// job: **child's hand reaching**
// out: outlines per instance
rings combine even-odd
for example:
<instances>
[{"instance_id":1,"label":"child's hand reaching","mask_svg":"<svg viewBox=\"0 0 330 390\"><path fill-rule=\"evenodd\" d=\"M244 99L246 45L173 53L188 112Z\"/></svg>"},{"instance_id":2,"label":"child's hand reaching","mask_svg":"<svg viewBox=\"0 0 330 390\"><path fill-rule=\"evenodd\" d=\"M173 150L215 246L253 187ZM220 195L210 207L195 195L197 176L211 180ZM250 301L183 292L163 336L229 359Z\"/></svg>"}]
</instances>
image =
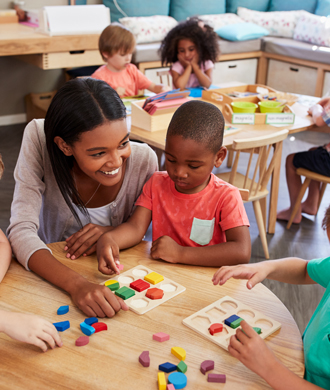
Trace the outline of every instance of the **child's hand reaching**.
<instances>
[{"instance_id":1,"label":"child's hand reaching","mask_svg":"<svg viewBox=\"0 0 330 390\"><path fill-rule=\"evenodd\" d=\"M256 284L261 282L266 279L269 274L270 270L269 270L266 262L256 264L249 264L233 266L224 266L219 269L214 275L212 279L213 284L215 285L217 284L222 285L228 280L232 277L235 279L248 279L247 286L248 289L252 289Z\"/></svg>"},{"instance_id":2,"label":"child's hand reaching","mask_svg":"<svg viewBox=\"0 0 330 390\"><path fill-rule=\"evenodd\" d=\"M97 243L97 254L98 262L99 266L98 267L99 271L106 275L119 274L119 271L117 267L119 263L119 248L117 244L109 233L101 236Z\"/></svg>"},{"instance_id":3,"label":"child's hand reaching","mask_svg":"<svg viewBox=\"0 0 330 390\"><path fill-rule=\"evenodd\" d=\"M175 264L180 257L180 253L183 248L178 244L171 238L168 236L162 236L156 240L152 243L151 252L151 257L154 259L161 259Z\"/></svg>"},{"instance_id":4,"label":"child's hand reaching","mask_svg":"<svg viewBox=\"0 0 330 390\"><path fill-rule=\"evenodd\" d=\"M10 312L1 312L0 329L10 337L14 339L34 345L40 348L43 352L47 352L48 346L53 349L57 344L60 348L63 344L63 343L54 325L48 321L44 320L43 318L32 315Z\"/></svg>"}]
</instances>

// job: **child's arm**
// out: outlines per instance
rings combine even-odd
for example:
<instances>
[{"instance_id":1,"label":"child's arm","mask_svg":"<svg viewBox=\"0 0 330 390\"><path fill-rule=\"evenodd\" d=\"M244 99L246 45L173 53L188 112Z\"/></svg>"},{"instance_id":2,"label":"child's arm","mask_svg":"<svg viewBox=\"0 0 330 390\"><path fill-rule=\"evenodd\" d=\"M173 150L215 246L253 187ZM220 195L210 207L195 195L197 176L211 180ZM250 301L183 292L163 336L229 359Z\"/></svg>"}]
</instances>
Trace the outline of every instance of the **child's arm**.
<instances>
[{"instance_id":1,"label":"child's arm","mask_svg":"<svg viewBox=\"0 0 330 390\"><path fill-rule=\"evenodd\" d=\"M63 344L62 341L56 329L53 324L37 316L5 311L0 310L0 332L3 332L13 339L35 345L40 348L45 352L48 350L47 344L53 349L57 344L60 348Z\"/></svg>"},{"instance_id":2,"label":"child's arm","mask_svg":"<svg viewBox=\"0 0 330 390\"><path fill-rule=\"evenodd\" d=\"M175 71L172 70L171 73L173 81L173 84L174 88L179 89L185 89L189 79L192 69L191 65L188 65L185 69L183 73L181 75Z\"/></svg>"},{"instance_id":3,"label":"child's arm","mask_svg":"<svg viewBox=\"0 0 330 390\"><path fill-rule=\"evenodd\" d=\"M170 91L172 89L168 86L166 86L162 84L158 84L152 83L148 88L148 90L157 94L164 92Z\"/></svg>"},{"instance_id":4,"label":"child's arm","mask_svg":"<svg viewBox=\"0 0 330 390\"><path fill-rule=\"evenodd\" d=\"M157 259L161 259L169 262L187 264L218 267L222 265L247 263L249 261L251 254L251 242L248 226L240 226L235 228L227 230L225 233L227 242L222 243L210 246L198 247L189 247L181 246L168 236L162 236L152 243L151 254L152 258Z\"/></svg>"},{"instance_id":5,"label":"child's arm","mask_svg":"<svg viewBox=\"0 0 330 390\"><path fill-rule=\"evenodd\" d=\"M211 68L205 71L205 73L203 72L198 64L198 63L194 58L192 62L191 63L193 70L199 82L200 86L207 88L209 88L212 83L212 71L213 69Z\"/></svg>"},{"instance_id":6,"label":"child's arm","mask_svg":"<svg viewBox=\"0 0 330 390\"><path fill-rule=\"evenodd\" d=\"M260 376L275 390L316 390L321 388L301 378L300 378L288 369L278 360L270 349L266 345L265 341L243 320L241 324L243 331L239 328L236 332L236 335L231 336L228 351L232 356L236 358L248 368Z\"/></svg>"},{"instance_id":7,"label":"child's arm","mask_svg":"<svg viewBox=\"0 0 330 390\"><path fill-rule=\"evenodd\" d=\"M322 116L324 112L324 108L319 104L316 104L311 107L310 107L308 111L309 113L312 117L315 124L320 127L326 125L326 124Z\"/></svg>"},{"instance_id":8,"label":"child's arm","mask_svg":"<svg viewBox=\"0 0 330 390\"><path fill-rule=\"evenodd\" d=\"M313 284L315 283L309 276L307 272L307 267L308 261L298 258L286 258L282 259L265 261L258 263L233 266L223 266L215 273L212 280L214 285L218 284L222 285L232 277L236 279L248 279L247 288L249 289L253 288L256 284L261 282L266 278L292 284Z\"/></svg>"},{"instance_id":9,"label":"child's arm","mask_svg":"<svg viewBox=\"0 0 330 390\"><path fill-rule=\"evenodd\" d=\"M9 267L11 261L12 255L12 253L10 245L4 233L0 229L0 284Z\"/></svg>"},{"instance_id":10,"label":"child's arm","mask_svg":"<svg viewBox=\"0 0 330 390\"><path fill-rule=\"evenodd\" d=\"M110 232L106 233L98 240L97 247L97 254L99 266L99 271L108 275L114 272L119 274L116 264L119 260L119 250L131 247L139 243L143 238L150 224L152 215L151 210L141 206L137 206L133 214L128 221L118 226Z\"/></svg>"}]
</instances>

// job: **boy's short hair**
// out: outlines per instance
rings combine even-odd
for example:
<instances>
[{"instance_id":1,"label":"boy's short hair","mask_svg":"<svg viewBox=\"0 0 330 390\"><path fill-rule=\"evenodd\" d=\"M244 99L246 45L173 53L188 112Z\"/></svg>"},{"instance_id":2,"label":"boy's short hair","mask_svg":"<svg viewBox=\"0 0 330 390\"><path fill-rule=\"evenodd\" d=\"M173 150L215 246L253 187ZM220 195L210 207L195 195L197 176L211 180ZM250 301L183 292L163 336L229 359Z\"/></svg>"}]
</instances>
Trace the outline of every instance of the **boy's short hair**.
<instances>
[{"instance_id":1,"label":"boy's short hair","mask_svg":"<svg viewBox=\"0 0 330 390\"><path fill-rule=\"evenodd\" d=\"M176 110L169 125L167 133L167 137L174 135L179 135L186 139L191 139L197 142L202 143L210 150L214 153L218 152L222 145L223 140L224 120L222 113L214 104L196 100L185 103Z\"/></svg>"},{"instance_id":2,"label":"boy's short hair","mask_svg":"<svg viewBox=\"0 0 330 390\"><path fill-rule=\"evenodd\" d=\"M0 156L0 180L3 174L4 169L4 165L3 163L1 153Z\"/></svg>"},{"instance_id":3,"label":"boy's short hair","mask_svg":"<svg viewBox=\"0 0 330 390\"><path fill-rule=\"evenodd\" d=\"M105 62L106 58L102 55L105 53L111 56L115 55L118 52L125 54L134 50L136 44L134 36L128 29L118 23L113 23L105 28L102 32L99 39L99 50L102 57Z\"/></svg>"},{"instance_id":4,"label":"boy's short hair","mask_svg":"<svg viewBox=\"0 0 330 390\"><path fill-rule=\"evenodd\" d=\"M322 227L325 231L326 230L330 227L330 206L328 206L325 212L324 218L323 218L322 223Z\"/></svg>"}]
</instances>

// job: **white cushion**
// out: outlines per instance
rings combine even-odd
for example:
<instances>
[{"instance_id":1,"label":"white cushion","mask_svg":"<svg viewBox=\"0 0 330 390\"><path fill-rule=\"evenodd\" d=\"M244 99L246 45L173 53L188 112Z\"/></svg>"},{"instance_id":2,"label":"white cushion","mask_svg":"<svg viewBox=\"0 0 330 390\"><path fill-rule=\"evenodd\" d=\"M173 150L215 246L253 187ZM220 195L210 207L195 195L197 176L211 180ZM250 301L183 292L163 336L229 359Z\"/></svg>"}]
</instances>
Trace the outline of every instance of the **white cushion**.
<instances>
[{"instance_id":1,"label":"white cushion","mask_svg":"<svg viewBox=\"0 0 330 390\"><path fill-rule=\"evenodd\" d=\"M243 19L247 22L254 23L268 30L270 35L291 38L293 38L294 32L298 19L302 16L309 13L306 11L286 11L264 12L255 11L242 7L238 7L237 15Z\"/></svg>"},{"instance_id":2,"label":"white cushion","mask_svg":"<svg viewBox=\"0 0 330 390\"><path fill-rule=\"evenodd\" d=\"M143 43L154 42L161 41L171 29L177 25L177 21L173 18L169 16L165 16L155 15L156 16L144 17L127 17L119 19L120 23L130 30L134 35L136 39L136 44Z\"/></svg>"},{"instance_id":3,"label":"white cushion","mask_svg":"<svg viewBox=\"0 0 330 390\"><path fill-rule=\"evenodd\" d=\"M295 29L293 38L300 41L304 41L321 46L326 46L330 47L330 18L323 16L319 16L307 13L299 18Z\"/></svg>"},{"instance_id":4,"label":"white cushion","mask_svg":"<svg viewBox=\"0 0 330 390\"><path fill-rule=\"evenodd\" d=\"M222 27L227 25L240 23L244 22L244 20L240 18L240 17L233 13L228 13L224 14L220 14L204 15L198 16L199 18L209 25L215 30L217 30Z\"/></svg>"}]
</instances>

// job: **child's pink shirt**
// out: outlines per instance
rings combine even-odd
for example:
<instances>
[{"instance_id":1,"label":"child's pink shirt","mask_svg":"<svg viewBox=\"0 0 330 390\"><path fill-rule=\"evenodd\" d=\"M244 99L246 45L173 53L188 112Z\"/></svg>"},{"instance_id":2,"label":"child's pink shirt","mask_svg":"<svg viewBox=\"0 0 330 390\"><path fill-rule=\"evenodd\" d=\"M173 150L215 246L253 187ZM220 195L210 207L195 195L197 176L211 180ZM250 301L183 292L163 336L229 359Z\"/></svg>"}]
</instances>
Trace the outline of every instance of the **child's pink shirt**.
<instances>
[{"instance_id":1,"label":"child's pink shirt","mask_svg":"<svg viewBox=\"0 0 330 390\"><path fill-rule=\"evenodd\" d=\"M102 80L108 83L113 89L117 90L117 88L124 88L125 90L124 94L120 94L121 97L129 96L133 96L138 94L138 90L148 89L153 82L140 72L134 64L128 64L126 68L119 72L114 72L108 69L106 65L104 65L99 68L93 73L91 77L97 79Z\"/></svg>"},{"instance_id":2,"label":"child's pink shirt","mask_svg":"<svg viewBox=\"0 0 330 390\"><path fill-rule=\"evenodd\" d=\"M225 182L212 174L208 185L201 191L195 194L184 194L177 191L174 183L170 178L167 172L155 172L144 186L143 191L136 203L136 206L142 206L152 211L152 231L153 241L164 235L168 236L175 240L179 245L193 247L208 245L213 245L226 242L225 230L241 226L250 226L246 213L239 191L237 188Z\"/></svg>"},{"instance_id":3,"label":"child's pink shirt","mask_svg":"<svg viewBox=\"0 0 330 390\"><path fill-rule=\"evenodd\" d=\"M188 81L185 87L187 88L191 88L200 86L198 79L194 73L191 73L189 77ZM171 72L172 70L174 71L181 75L183 74L185 69L178 60L171 67ZM214 66L213 62L209 60L204 63L204 66L202 62L201 69L204 73L209 69L213 68Z\"/></svg>"}]
</instances>

